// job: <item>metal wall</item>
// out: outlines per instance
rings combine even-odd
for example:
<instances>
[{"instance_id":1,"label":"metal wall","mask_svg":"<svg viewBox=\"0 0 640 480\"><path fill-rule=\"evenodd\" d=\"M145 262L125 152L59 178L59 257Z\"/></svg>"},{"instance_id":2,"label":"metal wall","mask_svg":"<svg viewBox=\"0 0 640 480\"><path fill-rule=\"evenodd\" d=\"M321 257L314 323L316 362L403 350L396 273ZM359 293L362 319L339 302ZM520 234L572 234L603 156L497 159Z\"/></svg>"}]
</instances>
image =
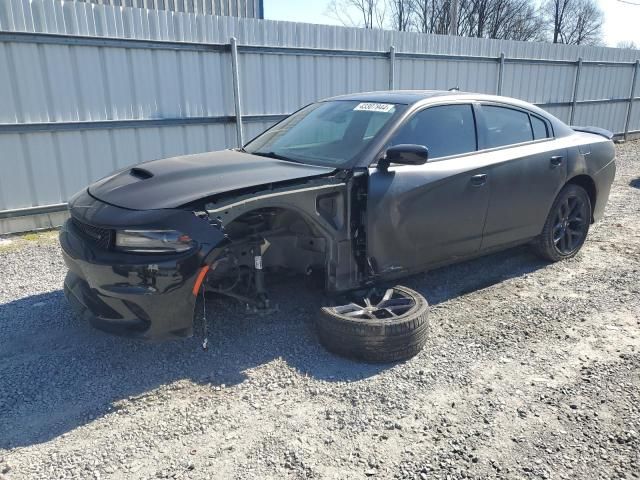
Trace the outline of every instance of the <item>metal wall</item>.
<instances>
[{"instance_id":1,"label":"metal wall","mask_svg":"<svg viewBox=\"0 0 640 480\"><path fill-rule=\"evenodd\" d=\"M462 90L504 94L536 103L567 122L600 126L621 133L629 123L629 131L640 130L640 88L632 95L632 86L640 51L477 39L281 22L55 0L5 0L0 2L0 233L58 225L64 214L59 213L71 194L113 170L145 160L235 146L240 132L236 119L240 116L244 141L251 138L278 119L313 100L344 93L392 88L441 89L457 86ZM629 112L630 96L636 97L634 108ZM237 37L237 46L232 50L230 37ZM238 97L234 96L236 77Z\"/></svg>"},{"instance_id":2,"label":"metal wall","mask_svg":"<svg viewBox=\"0 0 640 480\"><path fill-rule=\"evenodd\" d=\"M153 9L169 10L179 12L242 17L255 18L263 18L263 0L67 0L69 1L88 2L101 5L106 5L130 7Z\"/></svg>"}]
</instances>

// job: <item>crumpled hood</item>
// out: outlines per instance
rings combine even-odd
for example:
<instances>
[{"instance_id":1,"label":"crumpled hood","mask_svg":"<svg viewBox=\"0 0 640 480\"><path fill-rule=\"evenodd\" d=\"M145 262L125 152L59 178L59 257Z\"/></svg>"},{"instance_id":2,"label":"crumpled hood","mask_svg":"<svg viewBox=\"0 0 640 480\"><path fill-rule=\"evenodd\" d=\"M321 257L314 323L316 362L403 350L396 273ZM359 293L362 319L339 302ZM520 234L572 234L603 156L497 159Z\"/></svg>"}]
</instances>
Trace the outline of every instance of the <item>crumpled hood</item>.
<instances>
[{"instance_id":1,"label":"crumpled hood","mask_svg":"<svg viewBox=\"0 0 640 480\"><path fill-rule=\"evenodd\" d=\"M172 208L178 207L208 196L230 191L277 182L329 174L336 169L329 167L313 166L262 157L231 150L213 152L169 158L142 163L116 172L90 185L88 191L93 197L110 204L125 208L138 210Z\"/></svg>"}]
</instances>

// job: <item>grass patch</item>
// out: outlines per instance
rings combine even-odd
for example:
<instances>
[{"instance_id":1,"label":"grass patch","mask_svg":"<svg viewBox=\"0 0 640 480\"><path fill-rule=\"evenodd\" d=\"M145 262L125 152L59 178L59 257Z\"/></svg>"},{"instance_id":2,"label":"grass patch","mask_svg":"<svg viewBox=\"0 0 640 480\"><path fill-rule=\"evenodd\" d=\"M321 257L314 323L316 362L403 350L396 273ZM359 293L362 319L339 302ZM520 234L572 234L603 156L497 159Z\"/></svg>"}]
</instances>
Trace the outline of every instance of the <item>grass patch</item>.
<instances>
[{"instance_id":1,"label":"grass patch","mask_svg":"<svg viewBox=\"0 0 640 480\"><path fill-rule=\"evenodd\" d=\"M59 231L59 229L47 229L49 230L44 230L19 234L11 234L4 236L0 236L0 253L18 250L21 247L34 242L49 244L57 242Z\"/></svg>"}]
</instances>

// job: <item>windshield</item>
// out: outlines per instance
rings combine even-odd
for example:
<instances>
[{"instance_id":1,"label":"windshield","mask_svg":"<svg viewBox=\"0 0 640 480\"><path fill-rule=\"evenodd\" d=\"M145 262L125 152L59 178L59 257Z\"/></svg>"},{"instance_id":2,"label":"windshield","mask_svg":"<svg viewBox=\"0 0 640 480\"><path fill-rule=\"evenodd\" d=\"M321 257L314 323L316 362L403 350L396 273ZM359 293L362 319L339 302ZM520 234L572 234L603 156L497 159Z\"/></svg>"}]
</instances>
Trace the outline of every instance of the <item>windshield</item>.
<instances>
[{"instance_id":1,"label":"windshield","mask_svg":"<svg viewBox=\"0 0 640 480\"><path fill-rule=\"evenodd\" d=\"M348 163L358 155L386 124L399 113L400 106L389 103L361 102L356 101L331 101L312 104L295 113L258 137L245 146L245 151L253 154L310 164L339 167Z\"/></svg>"}]
</instances>

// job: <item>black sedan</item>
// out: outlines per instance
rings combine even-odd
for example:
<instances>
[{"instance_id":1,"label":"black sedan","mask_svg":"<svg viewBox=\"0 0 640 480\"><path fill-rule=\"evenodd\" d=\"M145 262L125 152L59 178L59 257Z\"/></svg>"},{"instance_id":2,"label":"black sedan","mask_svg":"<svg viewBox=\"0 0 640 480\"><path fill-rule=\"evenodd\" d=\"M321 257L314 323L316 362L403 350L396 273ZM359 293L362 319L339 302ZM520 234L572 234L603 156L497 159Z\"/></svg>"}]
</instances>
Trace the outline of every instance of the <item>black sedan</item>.
<instances>
[{"instance_id":1,"label":"black sedan","mask_svg":"<svg viewBox=\"0 0 640 480\"><path fill-rule=\"evenodd\" d=\"M509 98L447 91L393 91L346 95L307 105L252 140L243 148L157 160L120 170L75 195L69 203L70 217L59 236L69 273L64 284L67 297L78 314L103 330L153 339L191 335L197 295L208 291L234 298L256 309L270 309L269 280L284 271L305 275L315 273L323 279L326 290L342 300L320 310L317 322L319 338L325 346L338 353L373 361L388 361L411 357L423 347L427 332L427 302L417 293L403 286L381 289L380 285L411 274L527 242L546 260L557 261L575 256L585 241L590 224L602 217L615 172L615 151L610 132L595 128L571 127L531 104Z\"/></svg>"}]
</instances>

